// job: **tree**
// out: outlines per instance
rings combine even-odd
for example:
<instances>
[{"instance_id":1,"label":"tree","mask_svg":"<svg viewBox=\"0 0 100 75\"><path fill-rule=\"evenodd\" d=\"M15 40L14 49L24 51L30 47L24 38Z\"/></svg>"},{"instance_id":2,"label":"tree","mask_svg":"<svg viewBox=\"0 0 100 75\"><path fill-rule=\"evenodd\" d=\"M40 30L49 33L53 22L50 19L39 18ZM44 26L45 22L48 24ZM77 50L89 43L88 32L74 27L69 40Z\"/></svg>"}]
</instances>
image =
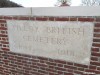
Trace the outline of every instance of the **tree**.
<instances>
[{"instance_id":1,"label":"tree","mask_svg":"<svg viewBox=\"0 0 100 75\"><path fill-rule=\"evenodd\" d=\"M64 6L62 5L66 6L69 6L71 2L71 0L58 0L57 4L55 5L58 6Z\"/></svg>"},{"instance_id":2,"label":"tree","mask_svg":"<svg viewBox=\"0 0 100 75\"><path fill-rule=\"evenodd\" d=\"M0 0L0 7L22 7L22 6L18 4L8 0Z\"/></svg>"},{"instance_id":3,"label":"tree","mask_svg":"<svg viewBox=\"0 0 100 75\"><path fill-rule=\"evenodd\" d=\"M100 5L100 0L82 0L82 5L85 6L96 6Z\"/></svg>"}]
</instances>

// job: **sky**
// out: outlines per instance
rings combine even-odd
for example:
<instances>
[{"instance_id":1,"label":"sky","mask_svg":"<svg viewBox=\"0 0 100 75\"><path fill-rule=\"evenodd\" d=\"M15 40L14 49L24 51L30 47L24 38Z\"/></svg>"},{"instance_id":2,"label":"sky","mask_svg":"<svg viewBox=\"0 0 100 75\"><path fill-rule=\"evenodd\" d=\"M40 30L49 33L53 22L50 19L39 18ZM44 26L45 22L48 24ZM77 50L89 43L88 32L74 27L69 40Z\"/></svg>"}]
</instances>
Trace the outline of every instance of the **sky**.
<instances>
[{"instance_id":1,"label":"sky","mask_svg":"<svg viewBox=\"0 0 100 75\"><path fill-rule=\"evenodd\" d=\"M9 0L15 2L25 7L53 7L57 4L57 0ZM71 6L79 6L81 2L80 1L82 0L72 0Z\"/></svg>"}]
</instances>

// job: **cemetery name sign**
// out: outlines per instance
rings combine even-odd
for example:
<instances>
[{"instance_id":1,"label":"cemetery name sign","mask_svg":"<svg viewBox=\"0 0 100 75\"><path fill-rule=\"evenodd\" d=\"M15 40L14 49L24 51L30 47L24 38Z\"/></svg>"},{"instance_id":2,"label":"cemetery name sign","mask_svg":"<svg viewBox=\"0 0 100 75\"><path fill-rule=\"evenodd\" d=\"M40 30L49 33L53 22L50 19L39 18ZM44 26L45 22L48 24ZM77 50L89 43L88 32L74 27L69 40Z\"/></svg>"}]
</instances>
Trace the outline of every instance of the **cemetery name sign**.
<instances>
[{"instance_id":1,"label":"cemetery name sign","mask_svg":"<svg viewBox=\"0 0 100 75\"><path fill-rule=\"evenodd\" d=\"M26 54L39 56L46 57L54 59L65 60L65 61L74 62L76 63L88 65L90 62L90 57L92 44L93 36L93 23L89 22L77 22L55 21L25 21L19 20L21 21L15 20L7 20L8 33L10 46L10 50L13 52Z\"/></svg>"}]
</instances>

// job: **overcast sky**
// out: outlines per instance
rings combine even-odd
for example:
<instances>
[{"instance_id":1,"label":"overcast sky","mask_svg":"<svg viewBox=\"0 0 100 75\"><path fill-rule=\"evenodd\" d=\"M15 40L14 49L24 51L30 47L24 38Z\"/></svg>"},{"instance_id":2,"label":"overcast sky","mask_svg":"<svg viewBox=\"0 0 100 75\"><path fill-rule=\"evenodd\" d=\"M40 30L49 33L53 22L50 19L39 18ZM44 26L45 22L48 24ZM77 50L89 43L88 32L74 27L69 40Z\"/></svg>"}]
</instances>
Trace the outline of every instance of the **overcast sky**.
<instances>
[{"instance_id":1,"label":"overcast sky","mask_svg":"<svg viewBox=\"0 0 100 75\"><path fill-rule=\"evenodd\" d=\"M54 6L57 2L57 0L9 0L15 2L22 5L22 6L27 7L54 7ZM82 0L72 0L72 6L79 6L81 2L80 1Z\"/></svg>"}]
</instances>

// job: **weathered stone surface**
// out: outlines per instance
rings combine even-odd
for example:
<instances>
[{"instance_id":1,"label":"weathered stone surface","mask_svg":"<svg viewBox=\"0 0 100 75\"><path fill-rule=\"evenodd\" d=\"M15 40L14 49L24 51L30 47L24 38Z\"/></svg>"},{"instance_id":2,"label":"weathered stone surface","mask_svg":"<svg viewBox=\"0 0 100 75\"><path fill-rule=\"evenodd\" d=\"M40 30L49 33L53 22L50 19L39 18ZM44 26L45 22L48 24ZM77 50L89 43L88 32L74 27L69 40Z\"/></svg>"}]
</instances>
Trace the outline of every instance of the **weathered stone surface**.
<instances>
[{"instance_id":1,"label":"weathered stone surface","mask_svg":"<svg viewBox=\"0 0 100 75\"><path fill-rule=\"evenodd\" d=\"M39 56L47 57L55 59L59 59L69 61L78 63L83 64L89 64L90 62L90 56L91 52L90 52L92 44L93 36L93 23L87 22L69 22L51 21L22 21L12 20L8 20L7 22L9 38L10 48L11 51L14 52L27 54Z\"/></svg>"}]
</instances>

